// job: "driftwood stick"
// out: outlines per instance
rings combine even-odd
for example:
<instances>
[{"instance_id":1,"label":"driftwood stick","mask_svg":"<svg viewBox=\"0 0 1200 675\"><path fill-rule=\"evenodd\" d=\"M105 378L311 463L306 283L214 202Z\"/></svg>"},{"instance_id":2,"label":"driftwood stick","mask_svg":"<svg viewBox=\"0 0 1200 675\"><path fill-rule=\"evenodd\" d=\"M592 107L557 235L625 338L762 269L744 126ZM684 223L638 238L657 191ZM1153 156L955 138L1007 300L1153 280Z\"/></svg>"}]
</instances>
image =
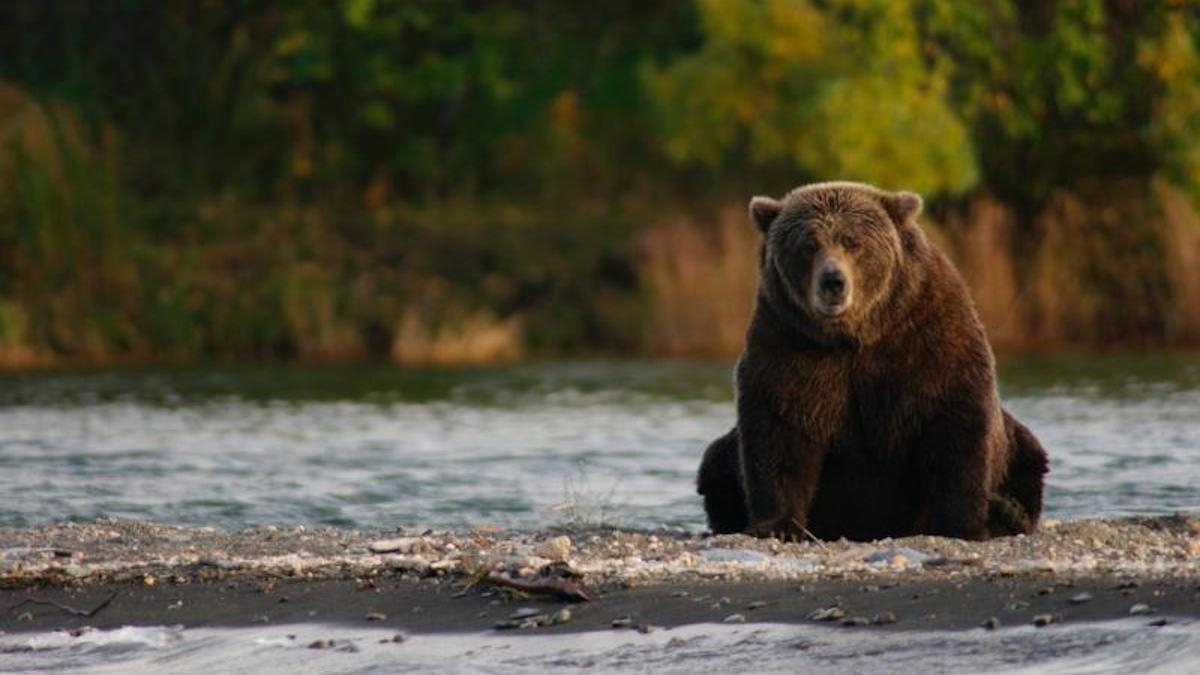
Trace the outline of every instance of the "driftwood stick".
<instances>
[{"instance_id":1,"label":"driftwood stick","mask_svg":"<svg viewBox=\"0 0 1200 675\"><path fill-rule=\"evenodd\" d=\"M561 579L549 579L527 580L513 579L503 574L496 572L491 572L482 581L497 586L506 587L523 592L533 594L549 595L570 602L586 602L592 599L573 582Z\"/></svg>"},{"instance_id":2,"label":"driftwood stick","mask_svg":"<svg viewBox=\"0 0 1200 675\"><path fill-rule=\"evenodd\" d=\"M821 540L814 535L808 528L800 524L797 519L793 518L792 522L801 529L804 534L824 552L828 554L830 551Z\"/></svg>"},{"instance_id":3,"label":"driftwood stick","mask_svg":"<svg viewBox=\"0 0 1200 675\"><path fill-rule=\"evenodd\" d=\"M27 604L32 604L50 606L80 617L87 618L91 618L111 603L112 600L118 595L118 591L114 590L111 594L96 606L90 610L81 610L56 601L33 598L27 598L15 604L9 608L10 612L15 610Z\"/></svg>"}]
</instances>

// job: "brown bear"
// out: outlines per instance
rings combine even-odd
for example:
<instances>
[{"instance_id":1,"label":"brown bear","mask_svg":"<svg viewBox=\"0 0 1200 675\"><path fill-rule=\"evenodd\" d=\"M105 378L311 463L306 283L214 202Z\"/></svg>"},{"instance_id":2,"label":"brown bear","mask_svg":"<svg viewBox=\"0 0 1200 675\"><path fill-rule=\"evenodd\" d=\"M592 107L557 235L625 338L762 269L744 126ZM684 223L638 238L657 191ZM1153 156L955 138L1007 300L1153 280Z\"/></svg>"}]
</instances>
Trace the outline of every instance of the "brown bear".
<instances>
[{"instance_id":1,"label":"brown bear","mask_svg":"<svg viewBox=\"0 0 1200 675\"><path fill-rule=\"evenodd\" d=\"M912 192L887 192L865 184L838 182L802 186L779 200L757 196L750 201L751 218L763 234L757 304L736 370L737 425L706 449L697 479L712 532L802 538L869 540L919 534L975 539L1033 531L1040 515L1047 454L1032 433L1000 407L993 355L965 285L947 258L927 240L917 221L923 201Z\"/></svg>"}]
</instances>

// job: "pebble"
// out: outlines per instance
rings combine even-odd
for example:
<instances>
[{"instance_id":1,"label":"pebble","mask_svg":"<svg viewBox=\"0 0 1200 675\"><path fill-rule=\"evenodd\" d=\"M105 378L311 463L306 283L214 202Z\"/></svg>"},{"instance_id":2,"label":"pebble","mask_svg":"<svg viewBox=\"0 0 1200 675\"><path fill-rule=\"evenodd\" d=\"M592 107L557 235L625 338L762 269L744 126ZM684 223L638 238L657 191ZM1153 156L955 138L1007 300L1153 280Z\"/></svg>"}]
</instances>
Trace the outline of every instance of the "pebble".
<instances>
[{"instance_id":1,"label":"pebble","mask_svg":"<svg viewBox=\"0 0 1200 675\"><path fill-rule=\"evenodd\" d=\"M739 613L735 613L725 617L723 620L724 623L743 623L747 620L744 615Z\"/></svg>"},{"instance_id":2,"label":"pebble","mask_svg":"<svg viewBox=\"0 0 1200 675\"><path fill-rule=\"evenodd\" d=\"M88 568L78 565L67 565L63 571L69 576L80 578L88 576L91 572Z\"/></svg>"},{"instance_id":3,"label":"pebble","mask_svg":"<svg viewBox=\"0 0 1200 675\"><path fill-rule=\"evenodd\" d=\"M1158 618L1149 622L1147 625L1153 627L1160 627L1165 626L1170 624L1170 620L1166 618Z\"/></svg>"},{"instance_id":4,"label":"pebble","mask_svg":"<svg viewBox=\"0 0 1200 675\"><path fill-rule=\"evenodd\" d=\"M555 561L565 561L570 557L572 550L572 544L571 539L567 536L559 536L548 540L539 545L536 550L537 555Z\"/></svg>"},{"instance_id":5,"label":"pebble","mask_svg":"<svg viewBox=\"0 0 1200 675\"><path fill-rule=\"evenodd\" d=\"M386 563L393 569L416 572L421 575L426 574L430 568L430 564L428 560L422 556L418 555L398 555L389 558Z\"/></svg>"},{"instance_id":6,"label":"pebble","mask_svg":"<svg viewBox=\"0 0 1200 675\"><path fill-rule=\"evenodd\" d=\"M639 634L649 634L656 631L660 629L660 627L656 625L652 624L640 624L636 629Z\"/></svg>"},{"instance_id":7,"label":"pebble","mask_svg":"<svg viewBox=\"0 0 1200 675\"><path fill-rule=\"evenodd\" d=\"M1054 614L1041 614L1033 617L1033 624L1038 627L1042 627L1061 622L1061 616Z\"/></svg>"},{"instance_id":8,"label":"pebble","mask_svg":"<svg viewBox=\"0 0 1200 675\"><path fill-rule=\"evenodd\" d=\"M563 608L551 614L550 623L554 625L564 624L570 622L573 618L572 612L567 608Z\"/></svg>"},{"instance_id":9,"label":"pebble","mask_svg":"<svg viewBox=\"0 0 1200 675\"><path fill-rule=\"evenodd\" d=\"M764 607L768 604L766 601L758 600L760 601L754 601L748 604L747 607L748 610L755 610Z\"/></svg>"},{"instance_id":10,"label":"pebble","mask_svg":"<svg viewBox=\"0 0 1200 675\"><path fill-rule=\"evenodd\" d=\"M307 645L308 649L326 650L335 646L336 642L334 640L320 639L312 642Z\"/></svg>"},{"instance_id":11,"label":"pebble","mask_svg":"<svg viewBox=\"0 0 1200 675\"><path fill-rule=\"evenodd\" d=\"M1088 602L1093 599L1093 594L1086 592L1081 592L1069 598L1069 602L1072 604L1083 604Z\"/></svg>"},{"instance_id":12,"label":"pebble","mask_svg":"<svg viewBox=\"0 0 1200 675\"><path fill-rule=\"evenodd\" d=\"M872 618L871 623L875 625L887 625L895 623L897 619L896 615L890 611L885 611L878 613Z\"/></svg>"},{"instance_id":13,"label":"pebble","mask_svg":"<svg viewBox=\"0 0 1200 675\"><path fill-rule=\"evenodd\" d=\"M1137 603L1130 607L1128 613L1133 616L1154 614L1155 610L1151 606L1143 603Z\"/></svg>"},{"instance_id":14,"label":"pebble","mask_svg":"<svg viewBox=\"0 0 1200 675\"><path fill-rule=\"evenodd\" d=\"M737 549L721 548L711 548L699 551L699 557L706 562L730 562L748 564L764 562L768 560L768 556L758 551Z\"/></svg>"},{"instance_id":15,"label":"pebble","mask_svg":"<svg viewBox=\"0 0 1200 675\"><path fill-rule=\"evenodd\" d=\"M551 624L551 617L547 614L542 613L534 615L498 622L494 625L496 629L527 629L545 626Z\"/></svg>"},{"instance_id":16,"label":"pebble","mask_svg":"<svg viewBox=\"0 0 1200 675\"><path fill-rule=\"evenodd\" d=\"M627 617L620 617L612 620L610 624L612 628L628 628L632 627L632 622L631 618Z\"/></svg>"},{"instance_id":17,"label":"pebble","mask_svg":"<svg viewBox=\"0 0 1200 675\"><path fill-rule=\"evenodd\" d=\"M383 621L387 619L387 615L383 613L376 612L372 612L365 615L365 619L368 621Z\"/></svg>"},{"instance_id":18,"label":"pebble","mask_svg":"<svg viewBox=\"0 0 1200 675\"><path fill-rule=\"evenodd\" d=\"M523 619L535 616L542 613L540 609L529 607L519 607L510 614L508 618L511 619Z\"/></svg>"},{"instance_id":19,"label":"pebble","mask_svg":"<svg viewBox=\"0 0 1200 675\"><path fill-rule=\"evenodd\" d=\"M903 567L911 565L922 565L932 556L908 547L899 547L897 548L888 548L875 551L863 557L863 561L869 563L888 563L896 567Z\"/></svg>"},{"instance_id":20,"label":"pebble","mask_svg":"<svg viewBox=\"0 0 1200 675\"><path fill-rule=\"evenodd\" d=\"M817 609L810 613L807 618L814 621L837 621L845 618L845 612L839 606L832 606L830 607Z\"/></svg>"},{"instance_id":21,"label":"pebble","mask_svg":"<svg viewBox=\"0 0 1200 675\"><path fill-rule=\"evenodd\" d=\"M392 553L409 554L422 551L428 548L427 544L421 537L404 537L393 539L381 540L373 542L369 545L369 549L375 553Z\"/></svg>"},{"instance_id":22,"label":"pebble","mask_svg":"<svg viewBox=\"0 0 1200 675\"><path fill-rule=\"evenodd\" d=\"M865 617L851 617L843 620L841 625L847 627L861 627L870 625L870 620Z\"/></svg>"},{"instance_id":23,"label":"pebble","mask_svg":"<svg viewBox=\"0 0 1200 675\"><path fill-rule=\"evenodd\" d=\"M990 617L981 624L982 627L988 630L994 630L998 629L1001 625L1000 620L996 617Z\"/></svg>"}]
</instances>

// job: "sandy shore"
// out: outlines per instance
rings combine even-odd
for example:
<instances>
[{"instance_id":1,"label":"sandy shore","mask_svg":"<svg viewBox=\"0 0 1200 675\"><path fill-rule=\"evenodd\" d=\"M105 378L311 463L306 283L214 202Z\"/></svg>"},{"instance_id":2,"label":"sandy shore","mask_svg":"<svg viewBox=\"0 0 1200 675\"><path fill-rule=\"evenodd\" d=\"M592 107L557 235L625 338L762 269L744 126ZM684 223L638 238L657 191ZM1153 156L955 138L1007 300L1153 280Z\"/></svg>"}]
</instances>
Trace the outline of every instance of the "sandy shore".
<instances>
[{"instance_id":1,"label":"sandy shore","mask_svg":"<svg viewBox=\"0 0 1200 675\"><path fill-rule=\"evenodd\" d=\"M1200 616L1200 516L1175 516L1046 523L1039 534L976 543L925 536L868 543L824 542L788 543L737 536L706 537L688 533L617 530L510 532L497 530L360 532L325 528L260 528L237 532L115 521L0 530L0 632L136 625L230 626L290 622L361 622L408 632L488 630L500 625L530 631L647 630L700 622L820 622L856 630L973 629L992 619L1001 626L1114 619L1133 615L1148 622L1190 621Z\"/></svg>"}]
</instances>

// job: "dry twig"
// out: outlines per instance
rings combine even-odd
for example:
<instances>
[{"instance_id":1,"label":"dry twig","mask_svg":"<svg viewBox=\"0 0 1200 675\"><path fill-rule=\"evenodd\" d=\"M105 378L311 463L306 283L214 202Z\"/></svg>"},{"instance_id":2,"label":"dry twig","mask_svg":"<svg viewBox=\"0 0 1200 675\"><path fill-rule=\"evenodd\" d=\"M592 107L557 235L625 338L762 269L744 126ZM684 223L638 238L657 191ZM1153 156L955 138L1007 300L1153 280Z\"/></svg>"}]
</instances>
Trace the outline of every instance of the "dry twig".
<instances>
[{"instance_id":1,"label":"dry twig","mask_svg":"<svg viewBox=\"0 0 1200 675\"><path fill-rule=\"evenodd\" d=\"M15 604L9 608L10 612L15 610L27 604L32 604L50 606L80 617L87 618L91 618L111 603L111 602L117 595L119 591L114 590L111 594L96 606L90 610L81 610L56 601L33 598L27 598Z\"/></svg>"}]
</instances>

